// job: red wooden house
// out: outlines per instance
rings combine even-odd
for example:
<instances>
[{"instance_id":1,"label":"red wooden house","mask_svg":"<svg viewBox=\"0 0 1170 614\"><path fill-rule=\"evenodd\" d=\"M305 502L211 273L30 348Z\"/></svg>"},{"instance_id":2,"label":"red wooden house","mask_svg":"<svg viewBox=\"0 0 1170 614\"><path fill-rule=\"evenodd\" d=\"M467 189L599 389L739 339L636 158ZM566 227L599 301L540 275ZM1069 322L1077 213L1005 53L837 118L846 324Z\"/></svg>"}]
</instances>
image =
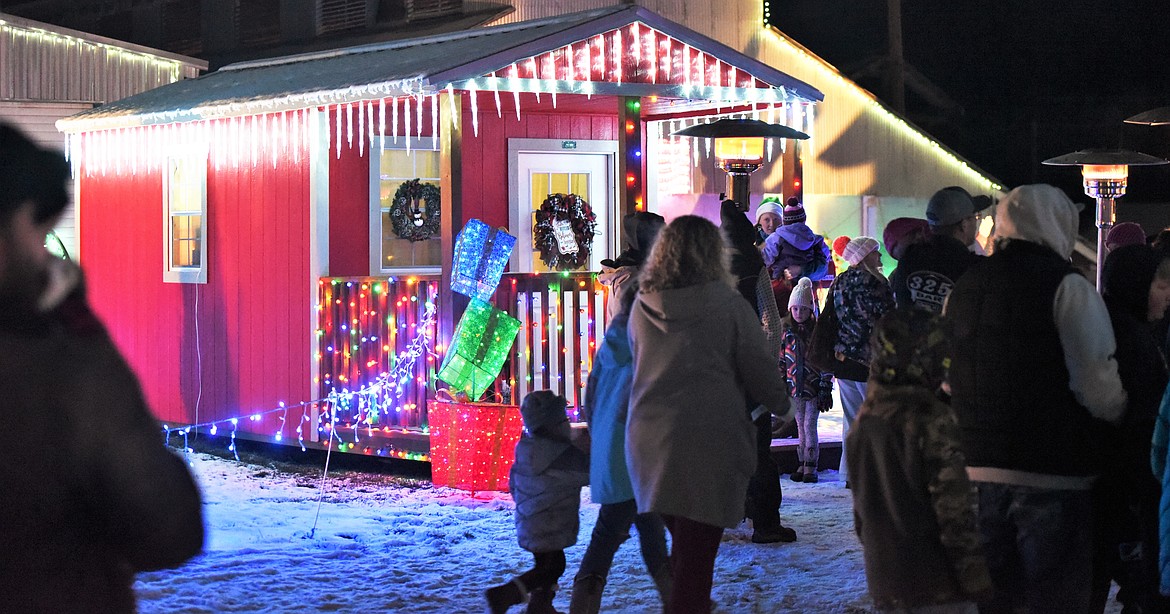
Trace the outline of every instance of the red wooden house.
<instances>
[{"instance_id":1,"label":"red wooden house","mask_svg":"<svg viewBox=\"0 0 1170 614\"><path fill-rule=\"evenodd\" d=\"M533 388L554 388L578 403L595 340L602 334L604 293L594 279L599 260L619 252L621 215L645 207L672 216L687 212L715 213L724 178L711 164L709 143L669 135L680 127L726 115L752 116L802 127L807 108L822 98L816 89L640 7L623 6L452 34L239 64L62 119L77 180L82 258L94 304L140 375L151 405L165 423L317 446L332 428L353 451L421 458L427 453L425 400L465 299L449 292L453 240L468 219L477 218L517 235L516 251L493 302L522 321L521 333L494 393L515 398ZM552 192L576 193L590 202L599 222L591 259L578 271L551 271L533 251L533 210ZM395 195L413 178L439 188L406 212ZM797 173L796 150L778 145L769 154L775 173Z\"/></svg>"}]
</instances>

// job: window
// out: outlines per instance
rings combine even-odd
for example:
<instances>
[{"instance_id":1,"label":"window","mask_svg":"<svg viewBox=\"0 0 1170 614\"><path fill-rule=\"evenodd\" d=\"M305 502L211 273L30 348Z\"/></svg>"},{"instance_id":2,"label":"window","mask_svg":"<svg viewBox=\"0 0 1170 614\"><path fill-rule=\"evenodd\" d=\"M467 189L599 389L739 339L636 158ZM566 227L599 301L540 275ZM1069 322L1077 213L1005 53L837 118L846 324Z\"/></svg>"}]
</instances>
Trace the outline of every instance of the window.
<instances>
[{"instance_id":1,"label":"window","mask_svg":"<svg viewBox=\"0 0 1170 614\"><path fill-rule=\"evenodd\" d=\"M381 147L371 147L371 236L370 247L372 275L395 272L438 273L442 262L441 238L437 231L428 239L413 241L399 236L395 231L392 210L394 196L403 183L417 178L422 184L432 184L436 189L439 185L439 151L435 149L431 137L411 139L409 152L406 147L406 137L399 137L396 143L392 138L383 138ZM424 218L439 214L440 202L419 204L433 209L425 212Z\"/></svg>"},{"instance_id":2,"label":"window","mask_svg":"<svg viewBox=\"0 0 1170 614\"><path fill-rule=\"evenodd\" d=\"M168 156L166 171L164 175L164 282L181 283L206 283L206 257L205 242L207 154L205 149L190 149Z\"/></svg>"}]
</instances>

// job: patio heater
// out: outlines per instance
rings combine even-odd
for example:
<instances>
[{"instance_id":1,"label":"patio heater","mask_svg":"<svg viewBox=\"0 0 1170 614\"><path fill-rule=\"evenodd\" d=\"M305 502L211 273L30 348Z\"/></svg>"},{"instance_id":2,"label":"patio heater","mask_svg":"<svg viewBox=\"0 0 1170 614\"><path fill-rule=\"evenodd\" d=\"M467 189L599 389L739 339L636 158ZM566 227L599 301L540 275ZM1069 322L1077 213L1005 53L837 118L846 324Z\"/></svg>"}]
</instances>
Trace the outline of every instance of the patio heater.
<instances>
[{"instance_id":1,"label":"patio heater","mask_svg":"<svg viewBox=\"0 0 1170 614\"><path fill-rule=\"evenodd\" d=\"M1154 109L1138 114L1124 120L1125 123L1154 126L1158 126L1170 124L1170 106Z\"/></svg>"},{"instance_id":2,"label":"patio heater","mask_svg":"<svg viewBox=\"0 0 1170 614\"><path fill-rule=\"evenodd\" d=\"M677 131L672 135L715 139L716 166L728 173L728 198L736 202L740 210L746 212L749 207L749 192L750 174L762 166L765 152L765 138L809 139L809 135L786 126L752 119L738 119L724 118L711 123L694 125Z\"/></svg>"},{"instance_id":3,"label":"patio heater","mask_svg":"<svg viewBox=\"0 0 1170 614\"><path fill-rule=\"evenodd\" d=\"M1167 164L1166 160L1140 153L1124 150L1099 150L1089 149L1071 153L1045 160L1042 164L1057 166L1080 166L1083 174L1083 185L1085 193L1096 200L1096 224L1098 231L1096 262L1096 287L1099 292L1103 290L1103 264L1106 256L1105 237L1114 224L1116 199L1125 195L1129 166L1137 166Z\"/></svg>"}]
</instances>

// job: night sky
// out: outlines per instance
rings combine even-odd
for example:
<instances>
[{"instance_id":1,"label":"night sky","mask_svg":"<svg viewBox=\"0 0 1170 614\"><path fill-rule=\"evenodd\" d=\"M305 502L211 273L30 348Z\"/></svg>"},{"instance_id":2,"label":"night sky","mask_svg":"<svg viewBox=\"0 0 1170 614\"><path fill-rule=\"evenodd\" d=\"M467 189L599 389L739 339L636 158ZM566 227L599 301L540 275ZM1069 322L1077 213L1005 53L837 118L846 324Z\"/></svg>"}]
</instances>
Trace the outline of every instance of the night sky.
<instances>
[{"instance_id":1,"label":"night sky","mask_svg":"<svg viewBox=\"0 0 1170 614\"><path fill-rule=\"evenodd\" d=\"M1166 0L999 0L902 0L904 59L962 108L942 118L912 93L907 93L908 118L1009 186L1034 182L1055 183L1075 197L1082 192L1077 169L1040 166L1043 159L1089 147L1121 147L1164 157L1170 156L1170 129L1122 124L1125 117L1170 104L1170 5ZM880 0L771 0L774 25L849 75L866 62L887 52L886 4ZM1170 167L1131 169L1128 201L1170 202ZM880 80L859 78L857 82L882 98Z\"/></svg>"}]
</instances>

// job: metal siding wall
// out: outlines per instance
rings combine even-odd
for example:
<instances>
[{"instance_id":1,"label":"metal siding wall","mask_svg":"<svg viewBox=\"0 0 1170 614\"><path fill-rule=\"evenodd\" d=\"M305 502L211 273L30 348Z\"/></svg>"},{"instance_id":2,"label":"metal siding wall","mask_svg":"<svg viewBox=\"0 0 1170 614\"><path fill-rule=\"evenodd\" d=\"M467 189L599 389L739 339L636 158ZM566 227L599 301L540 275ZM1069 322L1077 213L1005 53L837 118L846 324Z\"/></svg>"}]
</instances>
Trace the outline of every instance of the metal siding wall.
<instances>
[{"instance_id":1,"label":"metal siding wall","mask_svg":"<svg viewBox=\"0 0 1170 614\"><path fill-rule=\"evenodd\" d=\"M588 10L613 6L621 3L614 0L514 0L504 3L513 5L515 11L486 25L498 25L512 23Z\"/></svg>"},{"instance_id":2,"label":"metal siding wall","mask_svg":"<svg viewBox=\"0 0 1170 614\"><path fill-rule=\"evenodd\" d=\"M0 26L0 100L52 100L98 102L108 102L176 81L183 77L198 75L198 69L175 61L167 61L136 52L127 52L77 39L35 34L14 27Z\"/></svg>"},{"instance_id":3,"label":"metal siding wall","mask_svg":"<svg viewBox=\"0 0 1170 614\"><path fill-rule=\"evenodd\" d=\"M804 165L805 195L869 195L926 198L942 186L960 185L975 193L988 193L988 180L972 169L963 167L935 144L930 136L918 131L880 106L869 93L859 88L829 65L760 25L753 25L750 30L753 34L741 48L757 59L815 87L824 94L824 101L815 106L815 117ZM735 0L736 5L758 4L750 0ZM704 4L713 0L695 0Z\"/></svg>"},{"instance_id":4,"label":"metal siding wall","mask_svg":"<svg viewBox=\"0 0 1170 614\"><path fill-rule=\"evenodd\" d=\"M805 195L819 194L927 197L941 186L962 185L973 192L988 193L986 184L975 171L962 169L955 161L945 158L929 137L917 134L879 106L833 69L799 49L779 42L776 35L762 26L763 4L760 0L636 0L637 4L814 86L825 95L825 100L817 105L804 165ZM612 1L599 3L576 1L562 4L553 0L511 0L516 11L497 23L505 23L555 15L616 4Z\"/></svg>"}]
</instances>

